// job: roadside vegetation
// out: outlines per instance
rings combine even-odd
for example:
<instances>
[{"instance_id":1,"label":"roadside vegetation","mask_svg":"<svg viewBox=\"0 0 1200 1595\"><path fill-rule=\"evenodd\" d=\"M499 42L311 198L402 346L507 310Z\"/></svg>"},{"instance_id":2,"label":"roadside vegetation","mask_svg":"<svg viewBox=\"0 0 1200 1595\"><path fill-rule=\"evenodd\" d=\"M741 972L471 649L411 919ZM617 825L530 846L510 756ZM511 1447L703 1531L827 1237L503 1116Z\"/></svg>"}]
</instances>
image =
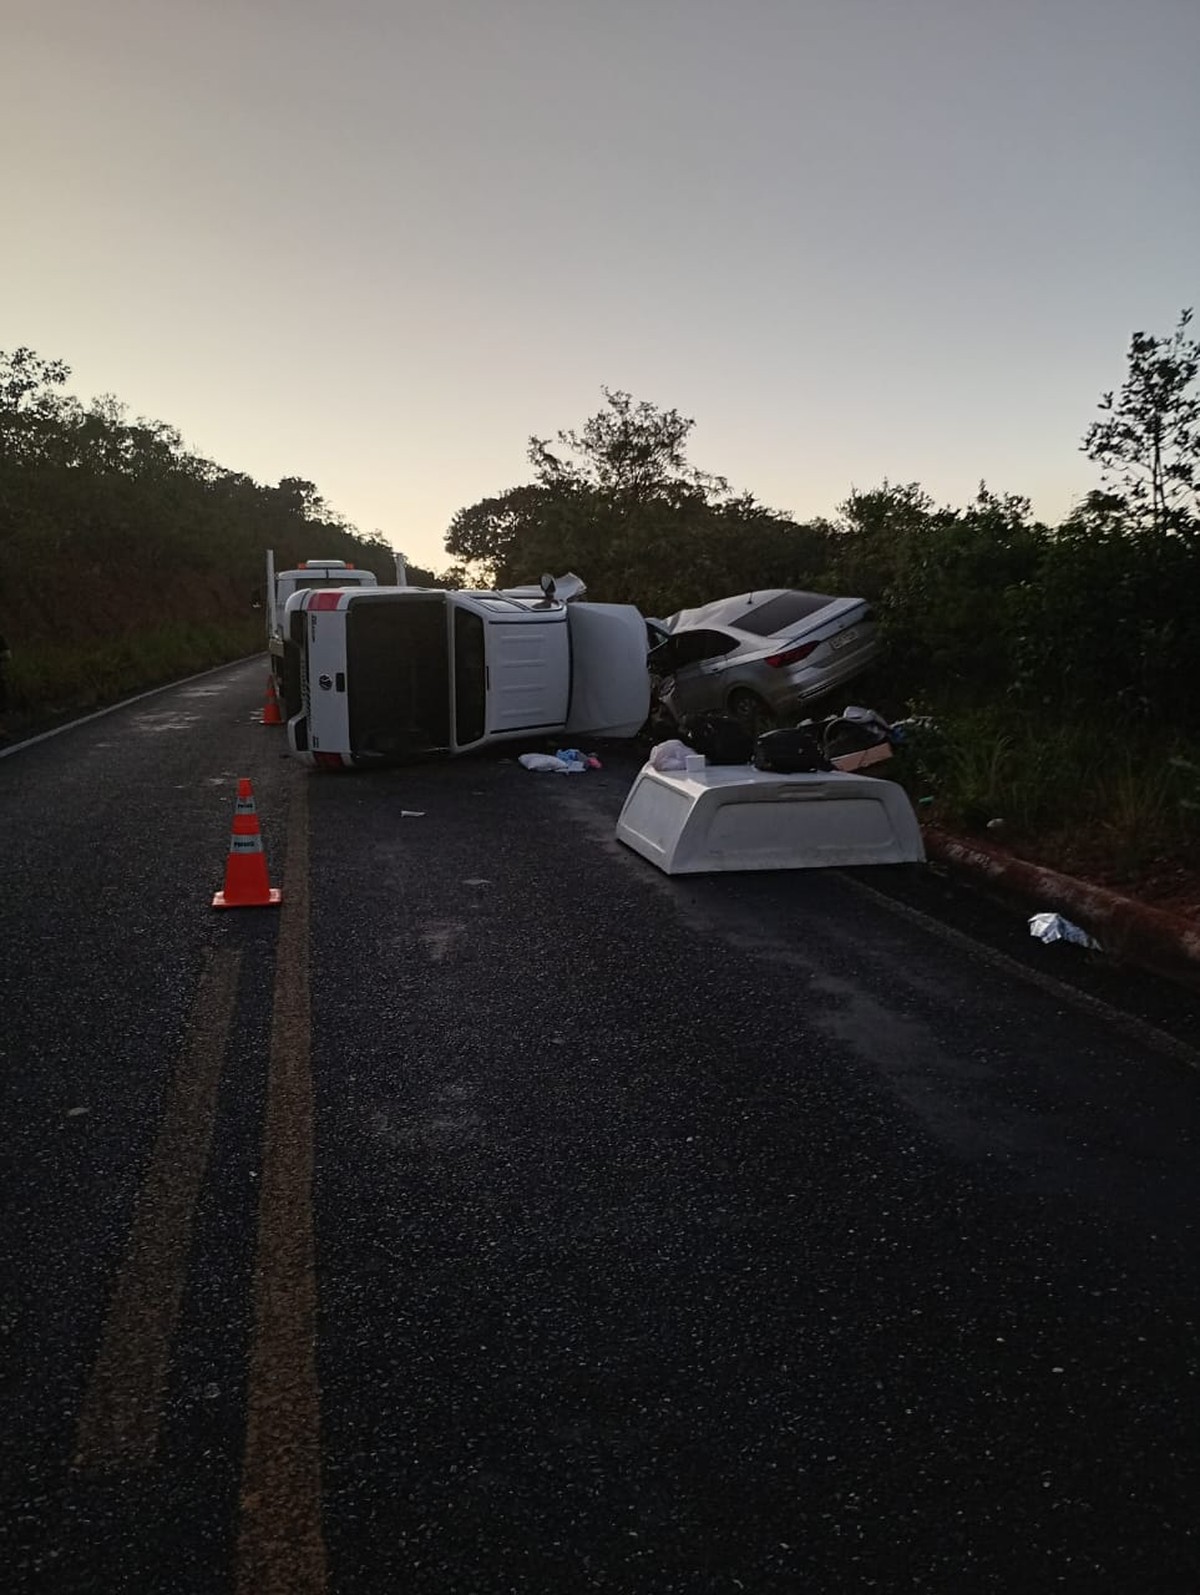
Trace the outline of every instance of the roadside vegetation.
<instances>
[{"instance_id":1,"label":"roadside vegetation","mask_svg":"<svg viewBox=\"0 0 1200 1595\"><path fill-rule=\"evenodd\" d=\"M261 603L267 548L274 548L280 568L312 556L342 558L374 571L381 581L394 580L394 554L382 536L363 537L325 505L312 482L290 477L268 487L189 451L176 429L164 423L130 418L121 404L107 395L85 405L64 391L70 368L20 347L0 356L0 630L10 645L8 729L11 733L264 648L264 620L251 604L256 593Z\"/></svg>"},{"instance_id":2,"label":"roadside vegetation","mask_svg":"<svg viewBox=\"0 0 1200 1595\"><path fill-rule=\"evenodd\" d=\"M614 389L580 429L528 440L529 480L460 510L448 529L446 585L534 582L542 571L578 570L595 599L632 602L656 617L716 597L764 587L798 587L870 598L888 639L885 666L849 694L894 719L917 715L925 721L893 768L928 817L961 831L998 834L1006 846L1117 886L1150 883L1157 898L1200 907L1200 625L1200 511L1196 477L1200 427L1200 354L1186 311L1170 335L1134 334L1121 389L1104 395L1080 445L1096 467L1096 487L1055 527L1035 520L1028 499L983 485L966 506L939 505L916 483L887 483L851 494L831 520L798 521L688 461L692 420ZM301 477L265 485L190 452L173 426L130 417L110 396L85 404L65 392L68 367L23 347L0 357L0 630L10 643L10 731L260 649L264 633L250 596L262 587L265 549L274 548L280 567L314 555L344 558L392 580L393 551L381 535L361 536Z\"/></svg>"}]
</instances>

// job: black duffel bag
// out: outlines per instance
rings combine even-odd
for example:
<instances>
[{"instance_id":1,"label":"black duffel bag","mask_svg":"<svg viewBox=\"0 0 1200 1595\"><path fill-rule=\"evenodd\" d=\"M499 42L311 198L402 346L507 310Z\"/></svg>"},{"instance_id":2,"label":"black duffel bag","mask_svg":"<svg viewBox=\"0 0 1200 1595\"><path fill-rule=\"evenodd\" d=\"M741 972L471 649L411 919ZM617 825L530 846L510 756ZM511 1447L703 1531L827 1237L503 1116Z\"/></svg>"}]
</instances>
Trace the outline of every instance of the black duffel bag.
<instances>
[{"instance_id":1,"label":"black duffel bag","mask_svg":"<svg viewBox=\"0 0 1200 1595\"><path fill-rule=\"evenodd\" d=\"M813 730L807 727L777 729L760 735L754 745L753 764L760 770L783 774L827 772L833 768L823 751Z\"/></svg>"},{"instance_id":2,"label":"black duffel bag","mask_svg":"<svg viewBox=\"0 0 1200 1595\"><path fill-rule=\"evenodd\" d=\"M734 717L704 713L684 717L678 724L678 738L695 752L704 755L710 765L749 764L753 751L752 737Z\"/></svg>"}]
</instances>

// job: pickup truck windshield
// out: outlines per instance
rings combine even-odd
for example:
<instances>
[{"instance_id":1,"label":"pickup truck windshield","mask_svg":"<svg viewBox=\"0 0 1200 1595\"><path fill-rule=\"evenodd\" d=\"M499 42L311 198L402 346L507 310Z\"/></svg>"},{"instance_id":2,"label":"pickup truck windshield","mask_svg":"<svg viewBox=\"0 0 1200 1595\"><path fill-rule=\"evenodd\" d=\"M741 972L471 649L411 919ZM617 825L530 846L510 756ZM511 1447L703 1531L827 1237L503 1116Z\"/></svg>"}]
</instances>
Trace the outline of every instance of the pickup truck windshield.
<instances>
[{"instance_id":1,"label":"pickup truck windshield","mask_svg":"<svg viewBox=\"0 0 1200 1595\"><path fill-rule=\"evenodd\" d=\"M415 596L400 600L358 595L347 608L347 660L354 662L347 675L351 756L392 759L450 747L449 667L444 597L441 593L424 598Z\"/></svg>"}]
</instances>

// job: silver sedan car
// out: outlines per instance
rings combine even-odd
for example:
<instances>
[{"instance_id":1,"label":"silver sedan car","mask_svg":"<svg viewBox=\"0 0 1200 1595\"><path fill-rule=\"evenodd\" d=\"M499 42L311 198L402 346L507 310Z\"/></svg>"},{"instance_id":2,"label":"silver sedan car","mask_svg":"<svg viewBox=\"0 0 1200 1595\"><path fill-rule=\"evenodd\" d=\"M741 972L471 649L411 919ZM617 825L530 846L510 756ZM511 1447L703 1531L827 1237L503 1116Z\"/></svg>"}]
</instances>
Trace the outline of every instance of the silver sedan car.
<instances>
[{"instance_id":1,"label":"silver sedan car","mask_svg":"<svg viewBox=\"0 0 1200 1595\"><path fill-rule=\"evenodd\" d=\"M782 720L799 719L809 706L865 672L877 658L882 644L877 624L866 600L775 588L742 594L678 613L664 622L668 637L649 653L650 670L659 681L659 708L669 719L706 711L732 714L754 733Z\"/></svg>"}]
</instances>

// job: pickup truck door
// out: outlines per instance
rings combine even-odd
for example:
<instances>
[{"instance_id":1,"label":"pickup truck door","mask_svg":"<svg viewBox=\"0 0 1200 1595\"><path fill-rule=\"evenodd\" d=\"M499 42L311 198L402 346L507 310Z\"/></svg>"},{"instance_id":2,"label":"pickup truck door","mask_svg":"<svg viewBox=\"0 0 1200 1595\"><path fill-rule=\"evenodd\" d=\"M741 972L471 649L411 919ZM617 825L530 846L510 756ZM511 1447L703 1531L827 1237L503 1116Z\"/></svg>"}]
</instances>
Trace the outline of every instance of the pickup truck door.
<instances>
[{"instance_id":1,"label":"pickup truck door","mask_svg":"<svg viewBox=\"0 0 1200 1595\"><path fill-rule=\"evenodd\" d=\"M647 624L639 611L633 606L577 602L567 606L572 648L572 682L570 711L565 730L571 735L623 737L636 735L649 716L650 681L647 663Z\"/></svg>"}]
</instances>

